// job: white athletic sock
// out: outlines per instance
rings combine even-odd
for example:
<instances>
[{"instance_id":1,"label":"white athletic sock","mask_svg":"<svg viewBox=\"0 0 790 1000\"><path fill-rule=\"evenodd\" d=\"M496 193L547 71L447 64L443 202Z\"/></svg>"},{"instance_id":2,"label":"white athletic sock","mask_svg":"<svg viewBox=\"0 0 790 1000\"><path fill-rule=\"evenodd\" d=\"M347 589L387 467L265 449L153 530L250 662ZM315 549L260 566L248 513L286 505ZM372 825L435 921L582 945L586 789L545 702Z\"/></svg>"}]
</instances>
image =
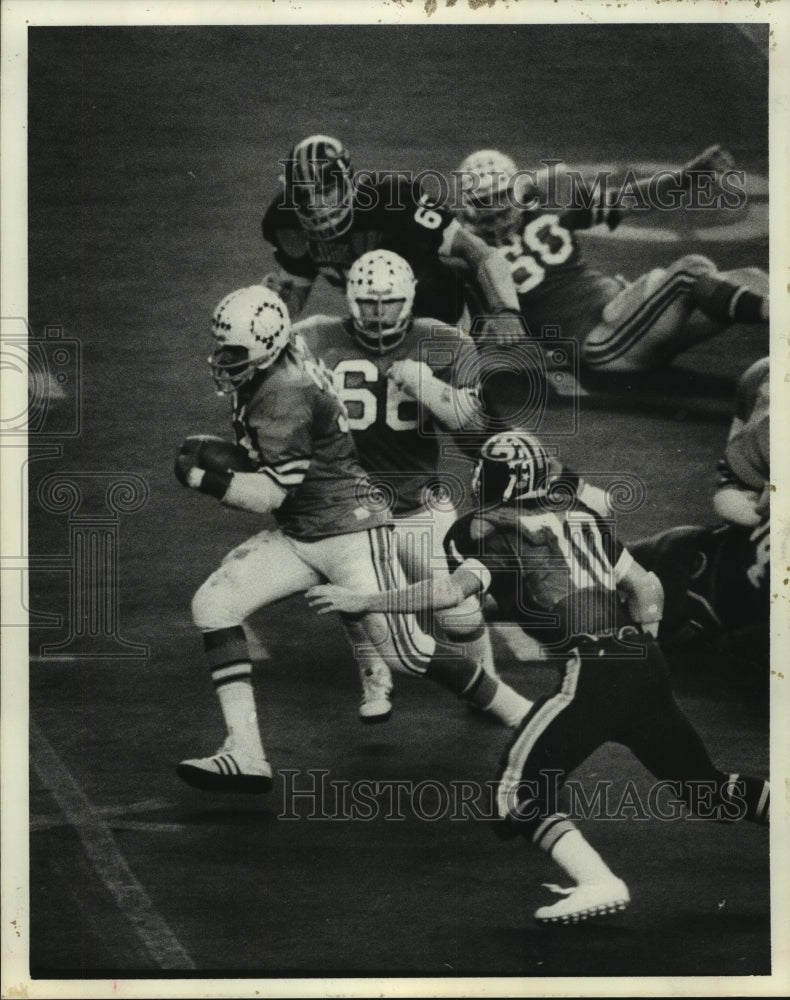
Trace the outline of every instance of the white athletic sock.
<instances>
[{"instance_id":1,"label":"white athletic sock","mask_svg":"<svg viewBox=\"0 0 790 1000\"><path fill-rule=\"evenodd\" d=\"M475 639L470 639L463 648L467 659L481 666L489 676L498 678L499 674L494 663L494 651L491 645L491 634L486 628L483 633Z\"/></svg>"},{"instance_id":2,"label":"white athletic sock","mask_svg":"<svg viewBox=\"0 0 790 1000\"><path fill-rule=\"evenodd\" d=\"M598 883L617 878L598 853L586 840L578 829L572 829L561 836L553 845L550 852L553 860L573 879L580 885L594 883Z\"/></svg>"},{"instance_id":3,"label":"white athletic sock","mask_svg":"<svg viewBox=\"0 0 790 1000\"><path fill-rule=\"evenodd\" d=\"M533 702L521 695L501 680L497 684L497 688L493 698L488 705L484 706L484 710L494 715L507 725L513 727L518 726L532 707Z\"/></svg>"},{"instance_id":4,"label":"white athletic sock","mask_svg":"<svg viewBox=\"0 0 790 1000\"><path fill-rule=\"evenodd\" d=\"M229 682L216 689L227 729L234 742L234 747L253 756L265 756L257 721L257 715L252 685L247 679Z\"/></svg>"}]
</instances>

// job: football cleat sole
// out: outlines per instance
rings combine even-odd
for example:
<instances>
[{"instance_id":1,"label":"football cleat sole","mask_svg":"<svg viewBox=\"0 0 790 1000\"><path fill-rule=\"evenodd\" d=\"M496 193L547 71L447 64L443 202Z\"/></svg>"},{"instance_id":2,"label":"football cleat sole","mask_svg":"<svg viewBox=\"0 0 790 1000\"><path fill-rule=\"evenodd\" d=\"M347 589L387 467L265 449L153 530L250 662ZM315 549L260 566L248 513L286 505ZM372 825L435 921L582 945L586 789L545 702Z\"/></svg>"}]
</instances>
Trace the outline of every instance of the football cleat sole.
<instances>
[{"instance_id":1,"label":"football cleat sole","mask_svg":"<svg viewBox=\"0 0 790 1000\"><path fill-rule=\"evenodd\" d=\"M619 880L608 886L580 886L569 893L566 898L550 906L538 908L533 918L541 925L568 925L615 915L624 912L630 903L630 897L626 884Z\"/></svg>"},{"instance_id":2,"label":"football cleat sole","mask_svg":"<svg viewBox=\"0 0 790 1000\"><path fill-rule=\"evenodd\" d=\"M612 903L560 916L548 917L542 917L534 916L537 923L544 926L559 924L563 925L576 924L591 919L614 915L627 909L628 901L620 900Z\"/></svg>"}]
</instances>

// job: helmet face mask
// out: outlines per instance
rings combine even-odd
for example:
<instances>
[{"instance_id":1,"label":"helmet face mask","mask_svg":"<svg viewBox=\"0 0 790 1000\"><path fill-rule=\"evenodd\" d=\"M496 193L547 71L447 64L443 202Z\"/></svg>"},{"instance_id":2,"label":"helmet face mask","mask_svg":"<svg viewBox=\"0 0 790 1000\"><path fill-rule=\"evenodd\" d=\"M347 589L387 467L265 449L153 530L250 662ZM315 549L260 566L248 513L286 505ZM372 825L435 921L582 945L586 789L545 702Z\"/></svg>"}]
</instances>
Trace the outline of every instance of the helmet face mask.
<instances>
[{"instance_id":1,"label":"helmet face mask","mask_svg":"<svg viewBox=\"0 0 790 1000\"><path fill-rule=\"evenodd\" d=\"M221 395L227 395L237 390L254 376L256 372L270 367L277 359L290 340L290 319L286 305L274 291L263 286L251 286L233 291L219 303L212 316L212 334L214 341L214 350L208 359L217 391Z\"/></svg>"},{"instance_id":2,"label":"helmet face mask","mask_svg":"<svg viewBox=\"0 0 790 1000\"><path fill-rule=\"evenodd\" d=\"M514 204L513 178L517 171L516 163L509 157L496 150L481 150L467 156L458 169L463 181L461 218L466 227L491 245L501 245L507 242L516 230L521 218L521 206Z\"/></svg>"},{"instance_id":3,"label":"helmet face mask","mask_svg":"<svg viewBox=\"0 0 790 1000\"><path fill-rule=\"evenodd\" d=\"M365 347L380 354L384 354L398 346L404 339L412 318L412 310L416 288L416 282L410 265L401 257L391 251L379 250L362 255L352 266L347 279L346 296L357 340Z\"/></svg>"},{"instance_id":4,"label":"helmet face mask","mask_svg":"<svg viewBox=\"0 0 790 1000\"><path fill-rule=\"evenodd\" d=\"M539 499L548 495L551 469L548 453L535 435L519 431L508 431L493 435L481 446L479 459L472 478L472 488L481 506L488 507Z\"/></svg>"},{"instance_id":5,"label":"helmet face mask","mask_svg":"<svg viewBox=\"0 0 790 1000\"><path fill-rule=\"evenodd\" d=\"M340 141L329 136L313 135L296 144L291 151L287 162L285 180L288 195L291 200L302 228L309 237L320 240L328 240L344 234L351 227L353 220L354 187L352 170L347 152Z\"/></svg>"}]
</instances>

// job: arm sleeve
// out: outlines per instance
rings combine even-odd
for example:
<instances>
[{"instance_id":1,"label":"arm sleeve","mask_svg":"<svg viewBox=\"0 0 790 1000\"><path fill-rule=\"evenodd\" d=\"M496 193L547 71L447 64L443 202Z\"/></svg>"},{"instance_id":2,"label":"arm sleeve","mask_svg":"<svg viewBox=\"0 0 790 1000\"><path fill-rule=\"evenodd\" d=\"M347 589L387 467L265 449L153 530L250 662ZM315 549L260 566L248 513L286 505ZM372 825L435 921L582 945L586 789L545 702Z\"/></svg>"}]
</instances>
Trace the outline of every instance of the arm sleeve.
<instances>
[{"instance_id":1,"label":"arm sleeve","mask_svg":"<svg viewBox=\"0 0 790 1000\"><path fill-rule=\"evenodd\" d=\"M264 240L273 247L273 255L278 266L291 277L312 281L318 276L318 270L308 251L307 244L295 213L286 211L273 202L262 219L262 231Z\"/></svg>"},{"instance_id":2,"label":"arm sleeve","mask_svg":"<svg viewBox=\"0 0 790 1000\"><path fill-rule=\"evenodd\" d=\"M494 598L501 613L505 616L519 605L522 564L506 536L493 532L473 543L465 529L456 529L457 522L450 529L445 540L445 546L451 571L462 567L476 574L484 588L484 593L488 593Z\"/></svg>"}]
</instances>

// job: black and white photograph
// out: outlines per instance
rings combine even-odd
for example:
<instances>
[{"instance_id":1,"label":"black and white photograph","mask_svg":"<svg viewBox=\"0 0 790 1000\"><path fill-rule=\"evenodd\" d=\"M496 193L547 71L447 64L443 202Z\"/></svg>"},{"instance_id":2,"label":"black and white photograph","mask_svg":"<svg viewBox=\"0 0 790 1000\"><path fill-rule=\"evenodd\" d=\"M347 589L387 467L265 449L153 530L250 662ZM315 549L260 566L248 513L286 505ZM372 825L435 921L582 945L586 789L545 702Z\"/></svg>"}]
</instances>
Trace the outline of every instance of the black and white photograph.
<instances>
[{"instance_id":1,"label":"black and white photograph","mask_svg":"<svg viewBox=\"0 0 790 1000\"><path fill-rule=\"evenodd\" d=\"M790 20L782 3L602 3L448 0L273 3L9 2L2 13L2 686L2 997L788 995L788 594L787 460L782 442L788 398L788 153Z\"/></svg>"}]
</instances>

